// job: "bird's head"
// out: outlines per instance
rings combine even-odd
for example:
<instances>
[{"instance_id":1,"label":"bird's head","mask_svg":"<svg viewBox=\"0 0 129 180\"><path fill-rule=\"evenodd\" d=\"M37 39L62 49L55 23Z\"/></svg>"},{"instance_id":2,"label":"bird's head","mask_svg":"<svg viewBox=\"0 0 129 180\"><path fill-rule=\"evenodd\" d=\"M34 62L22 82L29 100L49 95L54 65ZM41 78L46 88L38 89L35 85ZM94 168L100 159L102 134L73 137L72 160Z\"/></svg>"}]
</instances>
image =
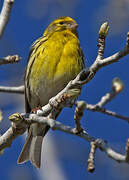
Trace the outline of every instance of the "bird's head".
<instances>
[{"instance_id":1,"label":"bird's head","mask_svg":"<svg viewBox=\"0 0 129 180\"><path fill-rule=\"evenodd\" d=\"M51 23L50 24L46 30L45 29L44 36L45 36L49 34L52 34L53 32L60 31L69 30L75 34L77 34L77 29L78 25L75 20L70 17L61 17L55 20Z\"/></svg>"}]
</instances>

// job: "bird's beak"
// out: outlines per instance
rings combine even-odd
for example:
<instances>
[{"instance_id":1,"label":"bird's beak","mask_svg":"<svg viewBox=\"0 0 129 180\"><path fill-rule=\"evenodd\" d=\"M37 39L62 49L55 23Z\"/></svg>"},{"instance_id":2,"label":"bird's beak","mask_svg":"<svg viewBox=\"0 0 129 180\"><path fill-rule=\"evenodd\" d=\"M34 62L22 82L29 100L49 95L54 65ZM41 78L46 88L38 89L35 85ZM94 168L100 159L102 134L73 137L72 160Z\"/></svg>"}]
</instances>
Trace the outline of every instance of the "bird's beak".
<instances>
[{"instance_id":1,"label":"bird's beak","mask_svg":"<svg viewBox=\"0 0 129 180\"><path fill-rule=\"evenodd\" d=\"M76 30L78 26L78 24L73 22L73 23L70 24L69 27L71 30Z\"/></svg>"}]
</instances>

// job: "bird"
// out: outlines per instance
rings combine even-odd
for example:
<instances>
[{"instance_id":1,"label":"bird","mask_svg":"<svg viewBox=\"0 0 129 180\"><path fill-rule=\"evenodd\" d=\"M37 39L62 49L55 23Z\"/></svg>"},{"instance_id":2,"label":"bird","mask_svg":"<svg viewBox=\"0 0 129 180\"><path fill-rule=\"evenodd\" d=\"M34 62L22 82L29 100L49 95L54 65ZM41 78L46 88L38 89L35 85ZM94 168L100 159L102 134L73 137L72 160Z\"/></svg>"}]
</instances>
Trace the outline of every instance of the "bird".
<instances>
[{"instance_id":1,"label":"bird","mask_svg":"<svg viewBox=\"0 0 129 180\"><path fill-rule=\"evenodd\" d=\"M72 18L67 16L63 16L56 19L52 22L50 24L46 29L41 37L39 38L32 44L28 58L28 61L25 73L25 78L24 82L25 86L25 110L27 114L31 112L38 107L42 107L48 103L50 98L51 98L57 94L72 80L85 68L85 60L78 36L77 28L78 26L77 22ZM30 161L35 168L40 168L41 162L41 156L42 142L44 137L49 129L49 125L43 125L36 123L29 125L26 141L20 154L17 162L20 164Z\"/></svg>"}]
</instances>

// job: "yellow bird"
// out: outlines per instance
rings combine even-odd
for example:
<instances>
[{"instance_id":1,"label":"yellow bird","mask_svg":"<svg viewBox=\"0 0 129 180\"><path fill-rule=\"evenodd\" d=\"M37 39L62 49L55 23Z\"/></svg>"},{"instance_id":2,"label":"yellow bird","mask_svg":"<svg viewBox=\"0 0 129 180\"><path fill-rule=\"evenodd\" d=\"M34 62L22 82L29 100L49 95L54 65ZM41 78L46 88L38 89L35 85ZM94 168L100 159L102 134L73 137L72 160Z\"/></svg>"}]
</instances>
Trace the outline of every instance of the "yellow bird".
<instances>
[{"instance_id":1,"label":"yellow bird","mask_svg":"<svg viewBox=\"0 0 129 180\"><path fill-rule=\"evenodd\" d=\"M52 22L47 28L44 33L43 36L36 40L33 44L28 58L28 62L25 75L25 109L27 114L37 107L41 107L47 104L50 98L54 96L58 93L67 85L70 80L74 79L81 70L85 67L84 62L84 58L83 54L78 37L77 29L78 25L75 20L69 17L60 17ZM30 125L26 142L18 159L18 163L23 163L29 160L35 167L40 168L42 142L43 138L49 129L49 126L45 125L40 125L39 123Z\"/></svg>"}]
</instances>

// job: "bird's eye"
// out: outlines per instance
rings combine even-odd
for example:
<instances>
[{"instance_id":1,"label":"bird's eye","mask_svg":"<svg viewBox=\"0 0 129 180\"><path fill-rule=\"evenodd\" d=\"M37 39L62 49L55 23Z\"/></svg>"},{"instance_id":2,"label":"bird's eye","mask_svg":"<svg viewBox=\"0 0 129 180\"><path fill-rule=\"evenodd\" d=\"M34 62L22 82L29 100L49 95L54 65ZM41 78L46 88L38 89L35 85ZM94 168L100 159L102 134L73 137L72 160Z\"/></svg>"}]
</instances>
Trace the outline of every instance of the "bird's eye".
<instances>
[{"instance_id":1,"label":"bird's eye","mask_svg":"<svg viewBox=\"0 0 129 180\"><path fill-rule=\"evenodd\" d=\"M65 23L62 21L58 23L61 25L63 25Z\"/></svg>"}]
</instances>

